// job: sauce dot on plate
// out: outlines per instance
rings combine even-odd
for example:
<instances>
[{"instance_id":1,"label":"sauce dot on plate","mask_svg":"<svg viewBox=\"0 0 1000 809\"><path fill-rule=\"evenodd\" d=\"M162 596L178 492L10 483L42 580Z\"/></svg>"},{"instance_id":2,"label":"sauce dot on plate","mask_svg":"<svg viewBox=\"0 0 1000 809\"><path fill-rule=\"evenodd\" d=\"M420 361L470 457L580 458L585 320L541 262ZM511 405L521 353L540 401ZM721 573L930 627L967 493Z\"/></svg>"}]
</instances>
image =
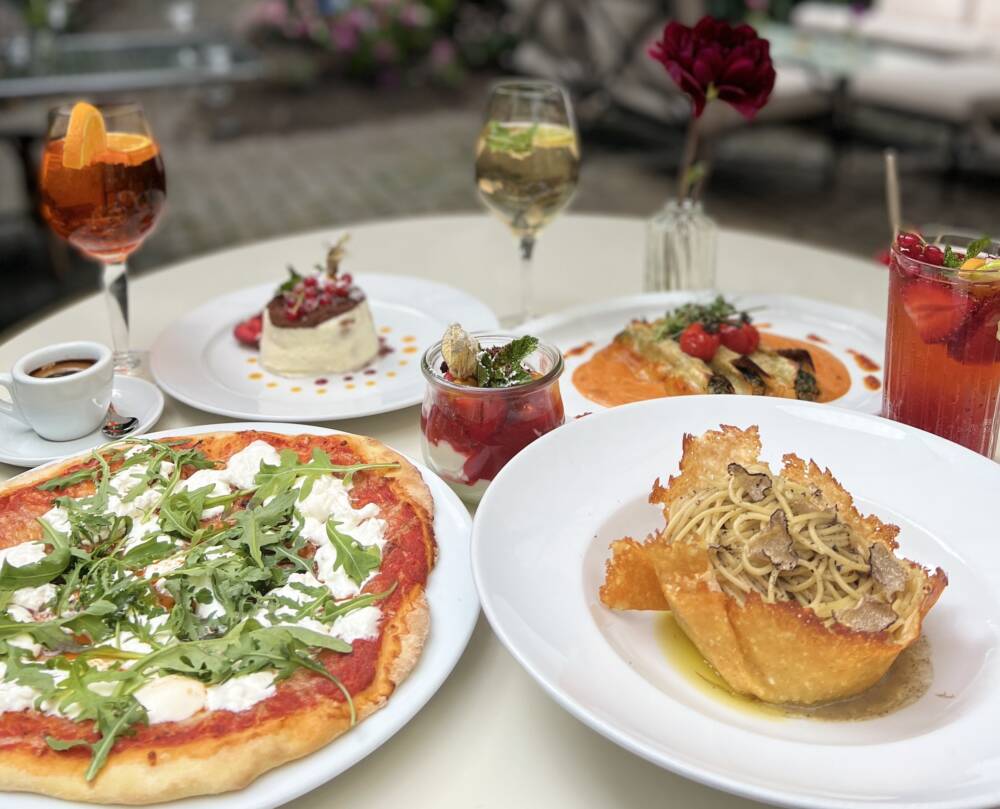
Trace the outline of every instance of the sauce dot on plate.
<instances>
[{"instance_id":1,"label":"sauce dot on plate","mask_svg":"<svg viewBox=\"0 0 1000 809\"><path fill-rule=\"evenodd\" d=\"M248 378L252 380L258 380L264 377L261 372L253 372L248 374Z\"/></svg>"},{"instance_id":2,"label":"sauce dot on plate","mask_svg":"<svg viewBox=\"0 0 1000 809\"><path fill-rule=\"evenodd\" d=\"M258 361L256 357L250 357L246 359L247 364L256 364Z\"/></svg>"},{"instance_id":3,"label":"sauce dot on plate","mask_svg":"<svg viewBox=\"0 0 1000 809\"><path fill-rule=\"evenodd\" d=\"M387 377L392 378L396 377L396 375L397 375L395 371L388 371L386 374Z\"/></svg>"},{"instance_id":4,"label":"sauce dot on plate","mask_svg":"<svg viewBox=\"0 0 1000 809\"><path fill-rule=\"evenodd\" d=\"M324 385L328 384L328 379L324 378L319 378L314 381L314 384L319 385Z\"/></svg>"},{"instance_id":5,"label":"sauce dot on plate","mask_svg":"<svg viewBox=\"0 0 1000 809\"><path fill-rule=\"evenodd\" d=\"M328 392L326 388L317 388L315 392L319 395L324 395Z\"/></svg>"},{"instance_id":6,"label":"sauce dot on plate","mask_svg":"<svg viewBox=\"0 0 1000 809\"><path fill-rule=\"evenodd\" d=\"M387 334L391 333L392 329L390 326L384 326L379 329L379 330L381 334Z\"/></svg>"},{"instance_id":7,"label":"sauce dot on plate","mask_svg":"<svg viewBox=\"0 0 1000 809\"><path fill-rule=\"evenodd\" d=\"M271 381L273 382L269 382L266 384L266 388L273 389L278 387L278 383Z\"/></svg>"},{"instance_id":8,"label":"sauce dot on plate","mask_svg":"<svg viewBox=\"0 0 1000 809\"><path fill-rule=\"evenodd\" d=\"M377 373L376 369L372 368L367 368L362 372L366 375L374 375Z\"/></svg>"},{"instance_id":9,"label":"sauce dot on plate","mask_svg":"<svg viewBox=\"0 0 1000 809\"><path fill-rule=\"evenodd\" d=\"M345 388L349 390L352 390L356 388L356 385L352 383L345 384Z\"/></svg>"},{"instance_id":10,"label":"sauce dot on plate","mask_svg":"<svg viewBox=\"0 0 1000 809\"><path fill-rule=\"evenodd\" d=\"M414 346L408 346L402 349L403 353L409 354L413 354L417 352L418 348Z\"/></svg>"},{"instance_id":11,"label":"sauce dot on plate","mask_svg":"<svg viewBox=\"0 0 1000 809\"><path fill-rule=\"evenodd\" d=\"M377 384L375 380L370 380L365 383L367 387L373 387Z\"/></svg>"},{"instance_id":12,"label":"sauce dot on plate","mask_svg":"<svg viewBox=\"0 0 1000 809\"><path fill-rule=\"evenodd\" d=\"M408 335L401 338L402 342L407 343L412 343L416 342L416 336Z\"/></svg>"},{"instance_id":13,"label":"sauce dot on plate","mask_svg":"<svg viewBox=\"0 0 1000 809\"><path fill-rule=\"evenodd\" d=\"M399 366L406 366L408 363L408 361L404 359L399 361Z\"/></svg>"},{"instance_id":14,"label":"sauce dot on plate","mask_svg":"<svg viewBox=\"0 0 1000 809\"><path fill-rule=\"evenodd\" d=\"M298 393L302 391L302 388L299 386L294 386L289 389L293 393Z\"/></svg>"}]
</instances>

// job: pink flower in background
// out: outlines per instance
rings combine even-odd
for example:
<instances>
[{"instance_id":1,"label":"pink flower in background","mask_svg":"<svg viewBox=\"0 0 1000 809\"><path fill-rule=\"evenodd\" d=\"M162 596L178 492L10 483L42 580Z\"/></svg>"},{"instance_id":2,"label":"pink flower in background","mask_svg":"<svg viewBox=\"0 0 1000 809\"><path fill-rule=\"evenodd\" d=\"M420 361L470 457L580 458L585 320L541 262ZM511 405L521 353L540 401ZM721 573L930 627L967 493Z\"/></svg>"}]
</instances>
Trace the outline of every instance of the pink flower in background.
<instances>
[{"instance_id":1,"label":"pink flower in background","mask_svg":"<svg viewBox=\"0 0 1000 809\"><path fill-rule=\"evenodd\" d=\"M343 16L345 21L349 23L361 32L371 31L377 28L377 21L375 16L369 8L363 7L353 7L346 12Z\"/></svg>"},{"instance_id":2,"label":"pink flower in background","mask_svg":"<svg viewBox=\"0 0 1000 809\"><path fill-rule=\"evenodd\" d=\"M436 40L433 44L431 48L429 57L432 68L438 70L446 68L452 65L456 58L456 50L454 45L450 39L442 37Z\"/></svg>"},{"instance_id":3,"label":"pink flower in background","mask_svg":"<svg viewBox=\"0 0 1000 809\"><path fill-rule=\"evenodd\" d=\"M400 23L407 27L416 28L420 28L428 26L432 20L432 16L430 10L424 5L417 3L409 3L400 10L399 17Z\"/></svg>"},{"instance_id":4,"label":"pink flower in background","mask_svg":"<svg viewBox=\"0 0 1000 809\"><path fill-rule=\"evenodd\" d=\"M775 73L770 57L768 41L759 37L753 28L744 24L735 27L707 15L692 28L675 21L668 22L661 39L650 48L649 55L661 63L678 87L691 99L695 117L701 116L708 101L717 98L729 104L749 120L767 103L774 85Z\"/></svg>"},{"instance_id":5,"label":"pink flower in background","mask_svg":"<svg viewBox=\"0 0 1000 809\"><path fill-rule=\"evenodd\" d=\"M332 44L337 51L347 53L352 53L357 49L359 42L359 36L355 27L345 22L335 20L330 27L330 36Z\"/></svg>"}]
</instances>

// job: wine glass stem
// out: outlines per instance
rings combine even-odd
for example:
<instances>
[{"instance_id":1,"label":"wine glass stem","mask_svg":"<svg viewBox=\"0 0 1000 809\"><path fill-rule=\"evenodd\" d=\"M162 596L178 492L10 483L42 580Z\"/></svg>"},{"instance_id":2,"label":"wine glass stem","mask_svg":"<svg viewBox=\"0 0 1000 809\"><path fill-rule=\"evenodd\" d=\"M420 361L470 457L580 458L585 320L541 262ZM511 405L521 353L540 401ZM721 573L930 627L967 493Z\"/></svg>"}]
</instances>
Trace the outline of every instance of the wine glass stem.
<instances>
[{"instance_id":1,"label":"wine glass stem","mask_svg":"<svg viewBox=\"0 0 1000 809\"><path fill-rule=\"evenodd\" d=\"M124 261L119 263L108 263L103 265L103 282L109 314L115 365L116 369L131 367L131 357L129 351L128 293L126 264Z\"/></svg>"},{"instance_id":2,"label":"wine glass stem","mask_svg":"<svg viewBox=\"0 0 1000 809\"><path fill-rule=\"evenodd\" d=\"M536 238L532 235L526 235L521 237L519 248L521 261L521 298L518 324L525 322L533 316L532 257Z\"/></svg>"}]
</instances>

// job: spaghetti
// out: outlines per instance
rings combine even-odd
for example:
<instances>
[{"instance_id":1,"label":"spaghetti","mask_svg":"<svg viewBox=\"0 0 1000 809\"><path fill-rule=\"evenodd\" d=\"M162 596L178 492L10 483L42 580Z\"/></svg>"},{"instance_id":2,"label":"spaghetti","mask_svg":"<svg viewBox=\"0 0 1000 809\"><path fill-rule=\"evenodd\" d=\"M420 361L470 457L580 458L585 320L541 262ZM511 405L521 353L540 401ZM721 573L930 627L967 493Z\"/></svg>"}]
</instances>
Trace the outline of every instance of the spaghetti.
<instances>
[{"instance_id":1,"label":"spaghetti","mask_svg":"<svg viewBox=\"0 0 1000 809\"><path fill-rule=\"evenodd\" d=\"M819 509L807 488L772 474L766 465L758 464L745 468L732 464L728 479L709 488L696 491L672 502L664 538L669 542L686 542L705 546L720 590L741 602L755 592L765 603L794 602L813 611L828 627L837 622L867 631L884 631L897 638L911 616L919 609L925 592L916 569L900 562L889 552L881 554L894 576L887 576L874 569L873 541L863 538L849 525L839 520L835 511Z\"/></svg>"}]
</instances>

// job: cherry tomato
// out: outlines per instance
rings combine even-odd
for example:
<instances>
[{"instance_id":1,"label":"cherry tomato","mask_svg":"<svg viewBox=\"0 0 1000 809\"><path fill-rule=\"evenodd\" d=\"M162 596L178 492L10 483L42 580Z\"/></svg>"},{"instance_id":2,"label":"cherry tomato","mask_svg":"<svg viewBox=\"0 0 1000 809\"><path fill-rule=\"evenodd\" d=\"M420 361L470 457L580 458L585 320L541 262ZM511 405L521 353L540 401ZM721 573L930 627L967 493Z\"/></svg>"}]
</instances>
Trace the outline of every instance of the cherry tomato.
<instances>
[{"instance_id":1,"label":"cherry tomato","mask_svg":"<svg viewBox=\"0 0 1000 809\"><path fill-rule=\"evenodd\" d=\"M689 325L680 335L679 342L681 349L689 355L708 362L713 358L721 343L721 335L715 331L711 332L706 330L703 324L698 321Z\"/></svg>"},{"instance_id":2,"label":"cherry tomato","mask_svg":"<svg viewBox=\"0 0 1000 809\"><path fill-rule=\"evenodd\" d=\"M760 337L758 330L751 323L731 324L726 323L720 327L721 343L734 352L744 355L752 354L759 347Z\"/></svg>"}]
</instances>

